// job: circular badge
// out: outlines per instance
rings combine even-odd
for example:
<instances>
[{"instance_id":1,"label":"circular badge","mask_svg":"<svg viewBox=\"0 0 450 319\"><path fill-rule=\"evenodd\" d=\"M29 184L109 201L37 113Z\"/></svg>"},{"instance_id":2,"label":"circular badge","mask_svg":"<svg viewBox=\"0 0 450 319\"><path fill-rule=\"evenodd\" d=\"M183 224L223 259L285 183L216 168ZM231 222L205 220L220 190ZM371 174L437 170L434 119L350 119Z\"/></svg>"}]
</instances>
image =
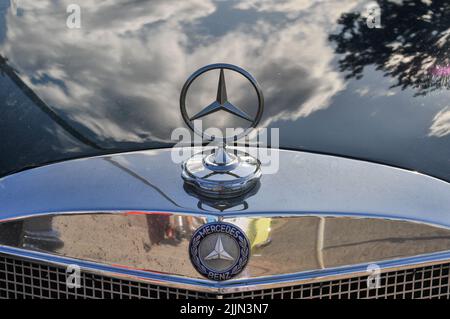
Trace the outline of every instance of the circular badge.
<instances>
[{"instance_id":1,"label":"circular badge","mask_svg":"<svg viewBox=\"0 0 450 319\"><path fill-rule=\"evenodd\" d=\"M240 273L245 267L249 259L250 249L249 241L244 232L236 226L232 224L221 222L207 223L196 230L191 239L189 247L191 261L193 265L199 273L211 280L220 281L231 279Z\"/></svg>"}]
</instances>

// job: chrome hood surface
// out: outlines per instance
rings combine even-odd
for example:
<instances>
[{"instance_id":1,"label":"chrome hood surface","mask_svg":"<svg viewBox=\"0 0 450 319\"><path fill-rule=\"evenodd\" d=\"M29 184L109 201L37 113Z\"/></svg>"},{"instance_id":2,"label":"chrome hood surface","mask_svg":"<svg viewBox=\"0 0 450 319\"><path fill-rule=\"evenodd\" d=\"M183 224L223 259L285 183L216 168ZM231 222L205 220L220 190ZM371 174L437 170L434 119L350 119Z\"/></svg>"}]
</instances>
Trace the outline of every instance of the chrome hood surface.
<instances>
[{"instance_id":1,"label":"chrome hood surface","mask_svg":"<svg viewBox=\"0 0 450 319\"><path fill-rule=\"evenodd\" d=\"M183 83L193 71L206 64L221 62L241 66L254 75L261 85L266 101L266 110L262 120L262 126L280 128L280 147L341 155L402 167L450 181L450 120L448 81L448 30L450 26L450 4L446 1L377 1L382 11L382 29L367 29L362 14L367 1L350 0L334 1L295 0L191 1L178 0L144 1L117 0L113 1L84 0L81 4L81 29L70 29L66 26L68 1L0 0L0 175L71 158L172 145L171 134L174 128L183 126L178 100ZM230 79L229 89L237 103L245 105L245 97ZM204 84L205 92L216 85L215 80Z\"/></svg>"},{"instance_id":2,"label":"chrome hood surface","mask_svg":"<svg viewBox=\"0 0 450 319\"><path fill-rule=\"evenodd\" d=\"M258 186L242 197L217 200L199 197L182 183L181 166L172 160L170 149L136 152L74 160L54 164L7 176L0 180L0 218L7 219L44 213L73 213L79 211L144 211L194 213L206 213L217 216L231 216L259 214L274 214L278 216L293 214L307 214L373 216L422 222L443 226L450 226L450 185L443 181L424 175L382 165L337 157L293 151L279 151L279 170L273 174L263 174Z\"/></svg>"}]
</instances>

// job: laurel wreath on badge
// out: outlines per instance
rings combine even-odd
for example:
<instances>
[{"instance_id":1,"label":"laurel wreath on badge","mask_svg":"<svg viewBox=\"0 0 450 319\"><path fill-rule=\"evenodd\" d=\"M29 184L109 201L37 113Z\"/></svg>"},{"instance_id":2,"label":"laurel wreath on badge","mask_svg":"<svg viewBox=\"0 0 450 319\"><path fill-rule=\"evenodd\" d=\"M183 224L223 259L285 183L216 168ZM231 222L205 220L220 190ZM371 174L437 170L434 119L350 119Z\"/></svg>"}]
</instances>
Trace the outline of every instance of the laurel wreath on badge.
<instances>
[{"instance_id":1,"label":"laurel wreath on badge","mask_svg":"<svg viewBox=\"0 0 450 319\"><path fill-rule=\"evenodd\" d=\"M247 263L248 259L248 251L249 249L248 244L248 240L246 240L243 236L239 236L239 243L241 254L240 252L240 257L237 262L237 264L233 267L231 271L231 275L236 275L241 272Z\"/></svg>"},{"instance_id":2,"label":"laurel wreath on badge","mask_svg":"<svg viewBox=\"0 0 450 319\"><path fill-rule=\"evenodd\" d=\"M191 259L194 265L199 272L206 276L208 275L208 272L206 267L202 264L198 255L198 248L200 244L201 238L202 240L201 236L197 235L193 240L191 243Z\"/></svg>"}]
</instances>

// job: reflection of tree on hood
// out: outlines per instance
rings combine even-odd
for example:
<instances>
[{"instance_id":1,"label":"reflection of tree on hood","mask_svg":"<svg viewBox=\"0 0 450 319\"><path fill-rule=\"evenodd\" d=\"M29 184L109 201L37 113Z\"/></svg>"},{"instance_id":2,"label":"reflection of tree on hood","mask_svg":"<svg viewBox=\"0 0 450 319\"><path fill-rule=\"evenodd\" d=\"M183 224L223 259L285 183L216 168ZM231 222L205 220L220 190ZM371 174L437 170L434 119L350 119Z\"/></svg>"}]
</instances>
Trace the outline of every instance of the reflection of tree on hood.
<instances>
[{"instance_id":1,"label":"reflection of tree on hood","mask_svg":"<svg viewBox=\"0 0 450 319\"><path fill-rule=\"evenodd\" d=\"M342 15L338 21L342 28L339 33L330 35L330 41L336 43L336 52L344 55L339 61L341 71L348 72L347 78L361 78L364 67L370 65L375 65L377 70L382 70L386 75L398 79L393 86L404 88L411 87L417 90L417 95L424 95L437 89L444 88L450 89L450 58L449 54L450 44L449 36L450 32L450 2L446 0L438 0L431 3L425 3L420 0L406 0L394 3L388 0L378 0L377 2L381 10L381 28L369 28L363 13L347 13Z\"/></svg>"}]
</instances>

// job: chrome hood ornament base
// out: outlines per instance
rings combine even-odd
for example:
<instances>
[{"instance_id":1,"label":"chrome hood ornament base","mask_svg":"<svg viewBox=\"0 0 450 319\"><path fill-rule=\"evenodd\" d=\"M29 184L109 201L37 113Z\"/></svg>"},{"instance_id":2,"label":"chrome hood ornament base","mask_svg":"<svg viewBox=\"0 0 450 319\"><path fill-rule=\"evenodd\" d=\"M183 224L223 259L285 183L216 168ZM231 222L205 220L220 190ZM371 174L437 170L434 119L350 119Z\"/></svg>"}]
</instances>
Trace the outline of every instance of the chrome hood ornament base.
<instances>
[{"instance_id":1,"label":"chrome hood ornament base","mask_svg":"<svg viewBox=\"0 0 450 319\"><path fill-rule=\"evenodd\" d=\"M201 153L196 154L183 163L182 168L182 176L185 182L193 186L196 190L209 197L220 197L225 198L238 196L252 189L256 184L261 176L260 162L255 158L243 152L237 151L236 155L232 154L220 147L213 154L205 155ZM225 152L230 161L221 164L217 161L221 152Z\"/></svg>"},{"instance_id":2,"label":"chrome hood ornament base","mask_svg":"<svg viewBox=\"0 0 450 319\"><path fill-rule=\"evenodd\" d=\"M206 154L202 152L195 154L182 164L182 176L186 183L191 185L203 195L210 197L234 197L244 194L256 185L262 175L259 160L244 152L236 150L230 152L225 144L230 141L235 141L249 134L258 124L262 115L264 104L263 94L259 85L252 75L237 66L226 64L212 64L198 70L188 78L182 90L180 98L180 106L184 121L196 134L211 141L217 140L215 136L210 136L202 131L198 131L194 125L193 121L219 111L224 111L242 119L249 121L251 125L241 133L237 135L223 137L212 153ZM219 79L216 100L191 117L186 113L186 95L190 86L198 77L207 72L216 69L220 69ZM258 110L254 119L238 107L232 104L228 99L225 80L224 69L234 71L248 80L255 90L258 100Z\"/></svg>"}]
</instances>

